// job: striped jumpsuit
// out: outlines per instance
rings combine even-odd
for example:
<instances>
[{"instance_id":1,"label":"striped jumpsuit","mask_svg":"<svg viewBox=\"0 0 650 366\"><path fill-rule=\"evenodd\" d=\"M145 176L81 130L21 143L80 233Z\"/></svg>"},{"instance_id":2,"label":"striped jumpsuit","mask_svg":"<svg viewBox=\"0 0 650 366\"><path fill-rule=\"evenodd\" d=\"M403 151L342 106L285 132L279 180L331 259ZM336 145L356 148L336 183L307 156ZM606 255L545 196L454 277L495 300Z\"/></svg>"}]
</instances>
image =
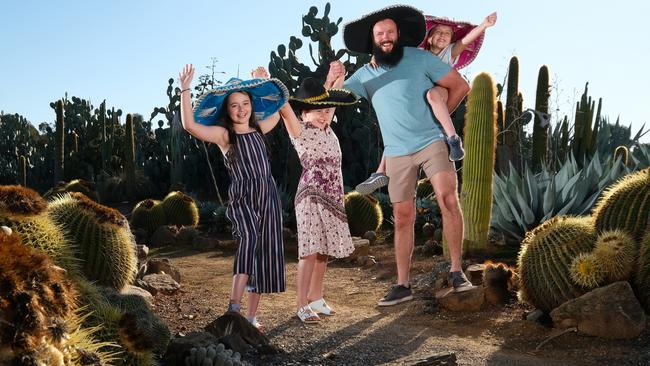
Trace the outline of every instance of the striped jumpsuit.
<instances>
[{"instance_id":1,"label":"striped jumpsuit","mask_svg":"<svg viewBox=\"0 0 650 366\"><path fill-rule=\"evenodd\" d=\"M225 164L231 179L229 194L230 203L225 214L232 223L233 237L240 243L235 258L233 274L249 274L247 290L257 293L285 292L284 255L282 233L282 213L276 185L271 173L266 146L262 135L257 132L237 134L237 143L226 152ZM232 159L236 153L236 160Z\"/></svg>"}]
</instances>

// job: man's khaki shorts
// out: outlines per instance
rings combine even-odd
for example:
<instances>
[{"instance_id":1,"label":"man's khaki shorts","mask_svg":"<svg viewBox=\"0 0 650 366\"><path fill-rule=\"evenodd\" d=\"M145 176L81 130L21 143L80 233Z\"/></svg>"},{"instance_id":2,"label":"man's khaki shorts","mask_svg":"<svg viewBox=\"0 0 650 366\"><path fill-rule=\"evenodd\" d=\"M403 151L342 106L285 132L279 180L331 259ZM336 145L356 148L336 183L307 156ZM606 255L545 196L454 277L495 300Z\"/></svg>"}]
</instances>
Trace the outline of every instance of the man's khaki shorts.
<instances>
[{"instance_id":1,"label":"man's khaki shorts","mask_svg":"<svg viewBox=\"0 0 650 366\"><path fill-rule=\"evenodd\" d=\"M443 171L455 171L454 163L449 160L448 155L448 149L445 140L439 140L433 142L421 150L409 155L393 157L386 157L386 173L389 178L388 192L392 203L401 202L414 199L420 166L422 167L427 177L431 178L437 173Z\"/></svg>"}]
</instances>

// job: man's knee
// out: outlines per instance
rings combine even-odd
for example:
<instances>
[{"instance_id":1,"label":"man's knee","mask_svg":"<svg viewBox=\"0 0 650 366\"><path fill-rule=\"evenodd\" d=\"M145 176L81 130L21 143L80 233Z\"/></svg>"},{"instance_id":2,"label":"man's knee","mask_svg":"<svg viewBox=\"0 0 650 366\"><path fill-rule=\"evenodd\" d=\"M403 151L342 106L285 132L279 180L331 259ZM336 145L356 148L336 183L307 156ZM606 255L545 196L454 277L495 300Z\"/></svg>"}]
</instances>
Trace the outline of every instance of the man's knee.
<instances>
[{"instance_id":1,"label":"man's knee","mask_svg":"<svg viewBox=\"0 0 650 366\"><path fill-rule=\"evenodd\" d=\"M400 230L398 229L413 227L415 220L415 208L412 203L400 202L401 203L395 204L393 212L394 216L394 221L395 229Z\"/></svg>"},{"instance_id":2,"label":"man's knee","mask_svg":"<svg viewBox=\"0 0 650 366\"><path fill-rule=\"evenodd\" d=\"M458 197L455 190L449 190L451 191L446 191L439 194L440 200L439 198L439 203L441 210L445 210L452 214L460 213L460 207Z\"/></svg>"}]
</instances>

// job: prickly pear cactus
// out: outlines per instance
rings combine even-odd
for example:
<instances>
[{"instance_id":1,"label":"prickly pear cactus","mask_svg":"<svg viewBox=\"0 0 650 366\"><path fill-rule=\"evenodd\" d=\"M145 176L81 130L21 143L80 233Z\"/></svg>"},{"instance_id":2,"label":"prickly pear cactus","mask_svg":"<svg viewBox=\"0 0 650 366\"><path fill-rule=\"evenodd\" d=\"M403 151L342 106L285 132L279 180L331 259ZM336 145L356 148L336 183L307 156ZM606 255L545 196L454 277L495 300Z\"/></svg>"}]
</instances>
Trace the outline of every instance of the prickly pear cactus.
<instances>
[{"instance_id":1,"label":"prickly pear cactus","mask_svg":"<svg viewBox=\"0 0 650 366\"><path fill-rule=\"evenodd\" d=\"M196 227L199 222L199 211L197 206L193 199L182 192L175 191L169 193L163 200L162 204L167 220L168 224L180 226L189 226Z\"/></svg>"},{"instance_id":2,"label":"prickly pear cactus","mask_svg":"<svg viewBox=\"0 0 650 366\"><path fill-rule=\"evenodd\" d=\"M600 199L593 211L593 215L596 227L599 232L610 230L618 229L626 231L631 234L636 241L641 240L643 236L650 228L650 167L646 169L629 174L623 177L612 186L607 189Z\"/></svg>"},{"instance_id":3,"label":"prickly pear cactus","mask_svg":"<svg viewBox=\"0 0 650 366\"><path fill-rule=\"evenodd\" d=\"M164 209L159 200L147 199L137 203L131 214L131 226L133 229L137 229L141 228L145 230L150 234L154 232L159 227L165 225L167 221Z\"/></svg>"},{"instance_id":4,"label":"prickly pear cactus","mask_svg":"<svg viewBox=\"0 0 650 366\"><path fill-rule=\"evenodd\" d=\"M629 280L635 268L638 252L638 246L632 237L625 232L618 230L612 231L605 231L598 236L595 248L593 253L604 274L605 278L604 284Z\"/></svg>"},{"instance_id":5,"label":"prickly pear cactus","mask_svg":"<svg viewBox=\"0 0 650 366\"><path fill-rule=\"evenodd\" d=\"M23 244L42 250L58 265L72 272L78 271L78 263L61 230L47 214L47 202L36 192L30 189L15 185L10 186L0 186L0 225L6 226L18 234Z\"/></svg>"},{"instance_id":6,"label":"prickly pear cactus","mask_svg":"<svg viewBox=\"0 0 650 366\"><path fill-rule=\"evenodd\" d=\"M136 272L135 242L126 218L116 210L101 205L91 200L82 194L75 192L59 197L50 203L48 211L53 220L59 225L74 244L77 249L77 254L82 261L83 274L90 280L95 281L99 284L112 287L119 291L134 280Z\"/></svg>"},{"instance_id":7,"label":"prickly pear cactus","mask_svg":"<svg viewBox=\"0 0 650 366\"><path fill-rule=\"evenodd\" d=\"M383 216L380 204L374 197L362 195L355 191L352 191L345 195L344 199L345 205L345 209L351 234L353 236L362 236L368 231L377 231L381 225L383 220Z\"/></svg>"},{"instance_id":8,"label":"prickly pear cactus","mask_svg":"<svg viewBox=\"0 0 650 366\"><path fill-rule=\"evenodd\" d=\"M520 273L520 299L524 300L544 311L549 312L556 307L567 301L580 296L586 292L585 288L573 283L570 274L570 267L573 261L579 254L591 252L594 247L596 240L595 228L591 217L554 217L528 233L522 242L518 262Z\"/></svg>"},{"instance_id":9,"label":"prickly pear cactus","mask_svg":"<svg viewBox=\"0 0 650 366\"><path fill-rule=\"evenodd\" d=\"M220 343L216 345L210 345L207 347L195 347L190 350L190 355L185 358L185 366L203 366L207 365L222 366L242 366L241 356L238 352L234 352L230 349L226 349L223 344Z\"/></svg>"}]
</instances>

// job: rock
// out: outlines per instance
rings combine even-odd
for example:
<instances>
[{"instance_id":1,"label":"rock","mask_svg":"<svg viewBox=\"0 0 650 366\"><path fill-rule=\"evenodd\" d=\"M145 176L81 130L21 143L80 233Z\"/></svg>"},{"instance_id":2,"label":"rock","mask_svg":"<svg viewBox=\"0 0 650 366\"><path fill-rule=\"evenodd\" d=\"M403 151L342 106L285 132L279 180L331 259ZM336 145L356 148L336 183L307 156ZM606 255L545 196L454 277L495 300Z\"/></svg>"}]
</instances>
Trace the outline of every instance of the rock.
<instances>
[{"instance_id":1,"label":"rock","mask_svg":"<svg viewBox=\"0 0 650 366\"><path fill-rule=\"evenodd\" d=\"M196 250L213 250L218 247L219 247L220 243L219 240L212 238L202 236L199 236L195 237L192 243L192 248Z\"/></svg>"},{"instance_id":2,"label":"rock","mask_svg":"<svg viewBox=\"0 0 650 366\"><path fill-rule=\"evenodd\" d=\"M199 235L199 231L191 226L182 226L179 230L175 237L176 241L176 245L181 245L186 246L193 245L194 241Z\"/></svg>"},{"instance_id":3,"label":"rock","mask_svg":"<svg viewBox=\"0 0 650 366\"><path fill-rule=\"evenodd\" d=\"M6 226L0 226L0 233L3 233L4 235L11 236L12 234L12 229Z\"/></svg>"},{"instance_id":4,"label":"rock","mask_svg":"<svg viewBox=\"0 0 650 366\"><path fill-rule=\"evenodd\" d=\"M416 360L414 363L410 364L410 366L457 366L457 358L454 352L449 353L443 353L430 356L423 359Z\"/></svg>"},{"instance_id":5,"label":"rock","mask_svg":"<svg viewBox=\"0 0 650 366\"><path fill-rule=\"evenodd\" d=\"M141 228L136 229L132 230L135 240L136 243L141 243L146 242L149 236L149 234L146 229Z\"/></svg>"},{"instance_id":6,"label":"rock","mask_svg":"<svg viewBox=\"0 0 650 366\"><path fill-rule=\"evenodd\" d=\"M149 252L149 250L148 246L144 245L136 245L136 252L137 258L139 263L144 262L145 262L148 256Z\"/></svg>"},{"instance_id":7,"label":"rock","mask_svg":"<svg viewBox=\"0 0 650 366\"><path fill-rule=\"evenodd\" d=\"M423 237L428 238L430 238L434 236L436 228L435 227L435 226L430 223L425 223L422 227L422 233Z\"/></svg>"},{"instance_id":8,"label":"rock","mask_svg":"<svg viewBox=\"0 0 650 366\"><path fill-rule=\"evenodd\" d=\"M569 301L556 308L550 314L556 327L563 329L576 327L579 333L605 338L620 339L629 339L638 337L645 330L646 317L643 309L635 296L628 282L620 281L591 291L578 298Z\"/></svg>"},{"instance_id":9,"label":"rock","mask_svg":"<svg viewBox=\"0 0 650 366\"><path fill-rule=\"evenodd\" d=\"M149 274L140 279L136 281L138 285L148 291L154 296L160 293L168 295L172 295L176 293L180 288L180 286L172 277L167 274Z\"/></svg>"},{"instance_id":10,"label":"rock","mask_svg":"<svg viewBox=\"0 0 650 366\"><path fill-rule=\"evenodd\" d=\"M167 274L173 278L176 282L181 283L181 274L177 267L174 266L168 258L151 258L147 263L147 270L146 274L159 274L163 273Z\"/></svg>"},{"instance_id":11,"label":"rock","mask_svg":"<svg viewBox=\"0 0 650 366\"><path fill-rule=\"evenodd\" d=\"M377 266L378 264L374 256L367 256L367 258L365 262L362 267L365 269L368 269Z\"/></svg>"},{"instance_id":12,"label":"rock","mask_svg":"<svg viewBox=\"0 0 650 366\"><path fill-rule=\"evenodd\" d=\"M369 241L369 245L374 245L377 240L377 234L373 231L368 231L363 235L363 239L367 239Z\"/></svg>"},{"instance_id":13,"label":"rock","mask_svg":"<svg viewBox=\"0 0 650 366\"><path fill-rule=\"evenodd\" d=\"M348 261L353 261L360 257L364 256L368 256L370 252L370 245L368 239L363 239L356 237L352 237L352 241L355 248L354 252L348 257Z\"/></svg>"},{"instance_id":14,"label":"rock","mask_svg":"<svg viewBox=\"0 0 650 366\"><path fill-rule=\"evenodd\" d=\"M243 354L247 352L243 345L246 344L255 348L261 353L273 354L282 352L272 345L267 337L256 328L249 323L240 313L230 311L205 326L205 330L213 335L221 341L222 340L242 350L235 350Z\"/></svg>"},{"instance_id":15,"label":"rock","mask_svg":"<svg viewBox=\"0 0 650 366\"><path fill-rule=\"evenodd\" d=\"M540 320L545 314L542 310L538 309L536 309L526 314L525 319L529 321L537 322L541 321Z\"/></svg>"},{"instance_id":16,"label":"rock","mask_svg":"<svg viewBox=\"0 0 650 366\"><path fill-rule=\"evenodd\" d=\"M426 241L422 247L422 254L428 256L439 255L443 253L443 249L441 245L439 243L432 239Z\"/></svg>"},{"instance_id":17,"label":"rock","mask_svg":"<svg viewBox=\"0 0 650 366\"><path fill-rule=\"evenodd\" d=\"M127 295L137 295L142 297L151 305L153 302L153 295L148 291L142 288L132 285L126 285L120 292L120 294Z\"/></svg>"},{"instance_id":18,"label":"rock","mask_svg":"<svg viewBox=\"0 0 650 366\"><path fill-rule=\"evenodd\" d=\"M176 244L176 228L172 226L160 226L153 234L150 239L149 243L151 247L160 247L172 245Z\"/></svg>"},{"instance_id":19,"label":"rock","mask_svg":"<svg viewBox=\"0 0 650 366\"><path fill-rule=\"evenodd\" d=\"M220 240L219 243L219 247L221 250L228 251L235 251L239 248L239 244L237 240L230 239L232 240ZM285 247L286 249L286 245L285 243Z\"/></svg>"},{"instance_id":20,"label":"rock","mask_svg":"<svg viewBox=\"0 0 650 366\"><path fill-rule=\"evenodd\" d=\"M439 243L442 243L442 237L443 235L442 230L441 228L437 228L434 232L433 239Z\"/></svg>"},{"instance_id":21,"label":"rock","mask_svg":"<svg viewBox=\"0 0 650 366\"><path fill-rule=\"evenodd\" d=\"M166 354L162 357L165 365L185 365L184 358L189 356L191 348L196 347L206 347L212 344L218 344L218 339L208 332L192 332L184 336L177 335L172 339L167 348Z\"/></svg>"},{"instance_id":22,"label":"rock","mask_svg":"<svg viewBox=\"0 0 650 366\"><path fill-rule=\"evenodd\" d=\"M454 293L452 288L443 289L436 292L436 298L441 306L442 306L448 310L452 311L475 312L480 310L485 301L484 294L484 290L482 286L479 286L474 289L458 293Z\"/></svg>"},{"instance_id":23,"label":"rock","mask_svg":"<svg viewBox=\"0 0 650 366\"><path fill-rule=\"evenodd\" d=\"M477 286L482 284L483 282L483 272L485 268L485 264L472 264L467 267L465 271L465 274L472 284L477 285Z\"/></svg>"}]
</instances>

